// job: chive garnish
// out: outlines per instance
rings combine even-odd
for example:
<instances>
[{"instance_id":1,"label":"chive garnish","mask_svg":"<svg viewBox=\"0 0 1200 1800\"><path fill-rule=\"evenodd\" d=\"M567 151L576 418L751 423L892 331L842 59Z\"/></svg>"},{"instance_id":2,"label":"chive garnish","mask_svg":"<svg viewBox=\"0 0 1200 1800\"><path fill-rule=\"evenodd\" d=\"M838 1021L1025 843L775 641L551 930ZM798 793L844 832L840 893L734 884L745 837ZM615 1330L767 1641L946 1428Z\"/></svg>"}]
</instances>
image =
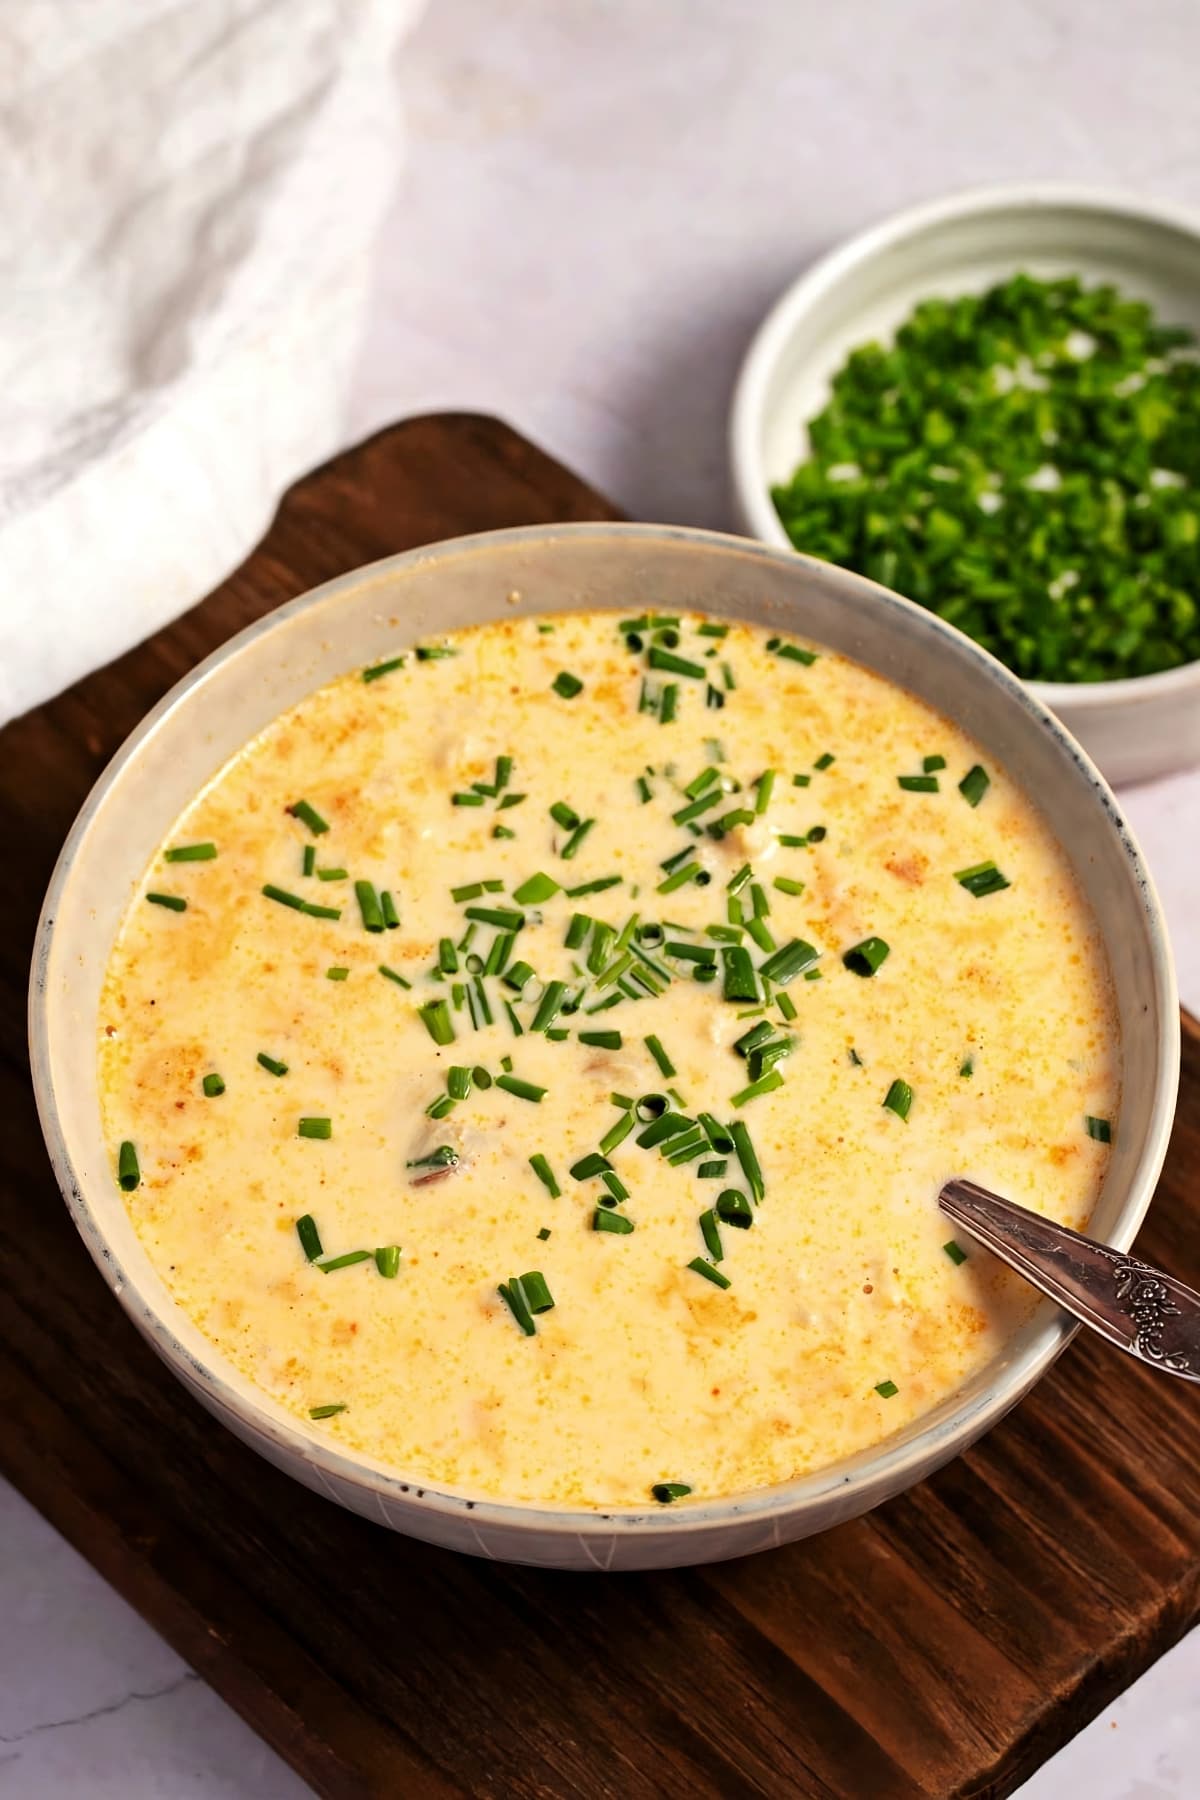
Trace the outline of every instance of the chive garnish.
<instances>
[{"instance_id":1,"label":"chive garnish","mask_svg":"<svg viewBox=\"0 0 1200 1800\"><path fill-rule=\"evenodd\" d=\"M545 1187L552 1198L561 1197L561 1190L546 1157L540 1153L536 1153L529 1158L530 1165L534 1172Z\"/></svg>"},{"instance_id":2,"label":"chive garnish","mask_svg":"<svg viewBox=\"0 0 1200 1800\"><path fill-rule=\"evenodd\" d=\"M710 622L704 622L697 627L697 634L701 636L721 640L728 634L729 625Z\"/></svg>"},{"instance_id":3,"label":"chive garnish","mask_svg":"<svg viewBox=\"0 0 1200 1800\"><path fill-rule=\"evenodd\" d=\"M438 949L438 966L442 974L452 974L458 972L459 966L456 949L451 938L444 937L439 940Z\"/></svg>"},{"instance_id":4,"label":"chive garnish","mask_svg":"<svg viewBox=\"0 0 1200 1800\"><path fill-rule=\"evenodd\" d=\"M760 916L754 915L745 921L745 930L759 949L767 953L774 952L776 948L776 943L764 919Z\"/></svg>"},{"instance_id":5,"label":"chive garnish","mask_svg":"<svg viewBox=\"0 0 1200 1800\"><path fill-rule=\"evenodd\" d=\"M330 1403L310 1408L308 1415L311 1420L318 1421L324 1420L332 1417L347 1409L347 1403L340 1402L336 1403ZM364 672L364 680L369 678L370 672Z\"/></svg>"},{"instance_id":6,"label":"chive garnish","mask_svg":"<svg viewBox=\"0 0 1200 1800\"><path fill-rule=\"evenodd\" d=\"M464 791L459 790L452 793L450 797L452 805L458 807L480 807L484 805L485 796L481 793Z\"/></svg>"},{"instance_id":7,"label":"chive garnish","mask_svg":"<svg viewBox=\"0 0 1200 1800\"><path fill-rule=\"evenodd\" d=\"M1011 885L998 869L994 861L988 861L954 873L954 879L976 898L984 897L1007 888Z\"/></svg>"},{"instance_id":8,"label":"chive garnish","mask_svg":"<svg viewBox=\"0 0 1200 1800\"><path fill-rule=\"evenodd\" d=\"M469 906L465 910L465 916L468 920L491 925L508 932L518 932L525 924L525 914L510 908Z\"/></svg>"},{"instance_id":9,"label":"chive garnish","mask_svg":"<svg viewBox=\"0 0 1200 1800\"><path fill-rule=\"evenodd\" d=\"M976 764L971 767L958 785L959 791L972 808L977 807L991 784L986 770L980 765Z\"/></svg>"},{"instance_id":10,"label":"chive garnish","mask_svg":"<svg viewBox=\"0 0 1200 1800\"><path fill-rule=\"evenodd\" d=\"M741 1167L754 1200L761 1203L765 1193L765 1183L760 1165L746 1125L741 1120L730 1123L729 1133Z\"/></svg>"},{"instance_id":11,"label":"chive garnish","mask_svg":"<svg viewBox=\"0 0 1200 1800\"><path fill-rule=\"evenodd\" d=\"M426 1109L427 1116L439 1121L453 1111L455 1104L454 1100L447 1094L436 1098Z\"/></svg>"},{"instance_id":12,"label":"chive garnish","mask_svg":"<svg viewBox=\"0 0 1200 1800\"><path fill-rule=\"evenodd\" d=\"M619 1030L585 1030L578 1033L579 1042L589 1046L606 1049L615 1050L622 1048L623 1039Z\"/></svg>"},{"instance_id":13,"label":"chive garnish","mask_svg":"<svg viewBox=\"0 0 1200 1800\"><path fill-rule=\"evenodd\" d=\"M669 1104L666 1094L651 1093L638 1098L634 1104L634 1112L638 1122L643 1123L660 1118L668 1112Z\"/></svg>"},{"instance_id":14,"label":"chive garnish","mask_svg":"<svg viewBox=\"0 0 1200 1800\"><path fill-rule=\"evenodd\" d=\"M315 846L309 842L303 846L302 861L302 874L306 877L312 877L316 869L316 853Z\"/></svg>"},{"instance_id":15,"label":"chive garnish","mask_svg":"<svg viewBox=\"0 0 1200 1800\"><path fill-rule=\"evenodd\" d=\"M807 773L795 773L792 777L792 785L798 788L807 788L811 783L811 776Z\"/></svg>"},{"instance_id":16,"label":"chive garnish","mask_svg":"<svg viewBox=\"0 0 1200 1800\"><path fill-rule=\"evenodd\" d=\"M354 884L355 893L359 904L363 926L369 933L380 933L385 929L384 918L379 899L373 884L367 880L357 880Z\"/></svg>"},{"instance_id":17,"label":"chive garnish","mask_svg":"<svg viewBox=\"0 0 1200 1800\"><path fill-rule=\"evenodd\" d=\"M309 1117L300 1117L298 1124L298 1136L309 1139L328 1140L332 1138L332 1126L331 1119L327 1117Z\"/></svg>"},{"instance_id":18,"label":"chive garnish","mask_svg":"<svg viewBox=\"0 0 1200 1800\"><path fill-rule=\"evenodd\" d=\"M407 659L403 654L392 658L362 670L362 679L364 683L370 683L404 666Z\"/></svg>"},{"instance_id":19,"label":"chive garnish","mask_svg":"<svg viewBox=\"0 0 1200 1800\"><path fill-rule=\"evenodd\" d=\"M724 1159L704 1161L699 1166L696 1172L698 1177L704 1179L718 1179L724 1177L728 1162Z\"/></svg>"},{"instance_id":20,"label":"chive garnish","mask_svg":"<svg viewBox=\"0 0 1200 1800\"><path fill-rule=\"evenodd\" d=\"M307 1259L312 1262L323 1255L323 1249L318 1229L312 1214L305 1214L296 1221L296 1229L302 1249Z\"/></svg>"},{"instance_id":21,"label":"chive garnish","mask_svg":"<svg viewBox=\"0 0 1200 1800\"><path fill-rule=\"evenodd\" d=\"M394 1279L398 1273L401 1251L398 1245L388 1245L376 1249L374 1253L377 1270L382 1277L389 1279Z\"/></svg>"},{"instance_id":22,"label":"chive garnish","mask_svg":"<svg viewBox=\"0 0 1200 1800\"><path fill-rule=\"evenodd\" d=\"M828 752L824 752L815 760L813 766L816 771L824 771L834 763L836 759L834 755Z\"/></svg>"},{"instance_id":23,"label":"chive garnish","mask_svg":"<svg viewBox=\"0 0 1200 1800\"><path fill-rule=\"evenodd\" d=\"M677 715L679 688L677 684L669 683L664 686L661 696L659 716L660 724L666 724L674 721Z\"/></svg>"},{"instance_id":24,"label":"chive garnish","mask_svg":"<svg viewBox=\"0 0 1200 1800\"><path fill-rule=\"evenodd\" d=\"M649 1148L691 1134L695 1127L695 1122L686 1116L668 1111L653 1119L638 1136L636 1140L639 1146Z\"/></svg>"},{"instance_id":25,"label":"chive garnish","mask_svg":"<svg viewBox=\"0 0 1200 1800\"><path fill-rule=\"evenodd\" d=\"M754 1098L773 1091L783 1085L784 1078L780 1071L772 1068L760 1078L754 1081L731 1098L731 1104L740 1108Z\"/></svg>"},{"instance_id":26,"label":"chive garnish","mask_svg":"<svg viewBox=\"0 0 1200 1800\"><path fill-rule=\"evenodd\" d=\"M486 891L482 880L451 888L451 897L457 905L473 899L481 897Z\"/></svg>"},{"instance_id":27,"label":"chive garnish","mask_svg":"<svg viewBox=\"0 0 1200 1800\"><path fill-rule=\"evenodd\" d=\"M506 1001L502 1002L514 1036L518 1037L524 1034L524 1029L517 1015L511 1002Z\"/></svg>"},{"instance_id":28,"label":"chive garnish","mask_svg":"<svg viewBox=\"0 0 1200 1800\"><path fill-rule=\"evenodd\" d=\"M118 1184L122 1191L131 1192L137 1189L141 1180L140 1168L136 1149L132 1141L126 1140L121 1142L118 1153L118 1167L117 1174Z\"/></svg>"},{"instance_id":29,"label":"chive garnish","mask_svg":"<svg viewBox=\"0 0 1200 1800\"><path fill-rule=\"evenodd\" d=\"M496 1078L496 1086L515 1096L534 1103L540 1103L548 1090L521 1079L509 1073L505 1073Z\"/></svg>"},{"instance_id":30,"label":"chive garnish","mask_svg":"<svg viewBox=\"0 0 1200 1800\"><path fill-rule=\"evenodd\" d=\"M573 899L601 892L621 884L624 878L616 874L608 876L597 878L565 890L566 896Z\"/></svg>"},{"instance_id":31,"label":"chive garnish","mask_svg":"<svg viewBox=\"0 0 1200 1800\"><path fill-rule=\"evenodd\" d=\"M520 1286L530 1312L536 1315L553 1309L555 1303L543 1275L540 1271L529 1271L519 1278Z\"/></svg>"},{"instance_id":32,"label":"chive garnish","mask_svg":"<svg viewBox=\"0 0 1200 1800\"><path fill-rule=\"evenodd\" d=\"M562 698L569 699L577 696L583 689L584 683L573 674L567 671L559 671L551 685L554 691Z\"/></svg>"},{"instance_id":33,"label":"chive garnish","mask_svg":"<svg viewBox=\"0 0 1200 1800\"><path fill-rule=\"evenodd\" d=\"M180 863L213 860L217 855L216 843L208 842L201 842L169 849L164 852L164 860L169 863Z\"/></svg>"},{"instance_id":34,"label":"chive garnish","mask_svg":"<svg viewBox=\"0 0 1200 1800\"><path fill-rule=\"evenodd\" d=\"M592 1227L594 1231L626 1236L634 1231L634 1222L626 1216L614 1211L608 1210L601 1206L596 1208L592 1217Z\"/></svg>"},{"instance_id":35,"label":"chive garnish","mask_svg":"<svg viewBox=\"0 0 1200 1800\"><path fill-rule=\"evenodd\" d=\"M499 801L498 810L502 811L514 808L523 803L527 796L523 793L509 793L502 796Z\"/></svg>"},{"instance_id":36,"label":"chive garnish","mask_svg":"<svg viewBox=\"0 0 1200 1800\"><path fill-rule=\"evenodd\" d=\"M723 1251L716 1213L710 1209L700 1215L699 1224L705 1246L714 1264L723 1260Z\"/></svg>"},{"instance_id":37,"label":"chive garnish","mask_svg":"<svg viewBox=\"0 0 1200 1800\"><path fill-rule=\"evenodd\" d=\"M846 951L841 958L845 967L860 977L866 978L874 975L890 953L890 946L878 936L871 936Z\"/></svg>"},{"instance_id":38,"label":"chive garnish","mask_svg":"<svg viewBox=\"0 0 1200 1800\"><path fill-rule=\"evenodd\" d=\"M378 972L386 978L406 989L411 989L411 983L401 974L385 965L378 965Z\"/></svg>"},{"instance_id":39,"label":"chive garnish","mask_svg":"<svg viewBox=\"0 0 1200 1800\"><path fill-rule=\"evenodd\" d=\"M652 798L652 791L645 777L640 775L635 782L635 789L642 804L648 803Z\"/></svg>"},{"instance_id":40,"label":"chive garnish","mask_svg":"<svg viewBox=\"0 0 1200 1800\"><path fill-rule=\"evenodd\" d=\"M306 825L314 836L322 835L330 829L328 823L307 801L302 799L288 807L287 811Z\"/></svg>"},{"instance_id":41,"label":"chive garnish","mask_svg":"<svg viewBox=\"0 0 1200 1800\"><path fill-rule=\"evenodd\" d=\"M693 860L676 869L657 886L656 893L667 894L676 891L694 879L701 871L701 865Z\"/></svg>"},{"instance_id":42,"label":"chive garnish","mask_svg":"<svg viewBox=\"0 0 1200 1800\"><path fill-rule=\"evenodd\" d=\"M447 1072L447 1090L449 1097L456 1101L468 1099L472 1087L473 1075L470 1068L462 1066L452 1066Z\"/></svg>"},{"instance_id":43,"label":"chive garnish","mask_svg":"<svg viewBox=\"0 0 1200 1800\"><path fill-rule=\"evenodd\" d=\"M551 1228L541 1227L536 1235L539 1241L547 1241L551 1235Z\"/></svg>"},{"instance_id":44,"label":"chive garnish","mask_svg":"<svg viewBox=\"0 0 1200 1800\"><path fill-rule=\"evenodd\" d=\"M380 895L380 901L385 927L390 930L399 928L400 920L391 891L383 890Z\"/></svg>"},{"instance_id":45,"label":"chive garnish","mask_svg":"<svg viewBox=\"0 0 1200 1800\"><path fill-rule=\"evenodd\" d=\"M656 1035L650 1035L645 1038L646 1047L659 1069L664 1078L670 1079L676 1075L677 1071Z\"/></svg>"},{"instance_id":46,"label":"chive garnish","mask_svg":"<svg viewBox=\"0 0 1200 1800\"><path fill-rule=\"evenodd\" d=\"M519 960L509 967L503 977L505 984L519 994L530 980L535 978L535 973L531 965L527 961Z\"/></svg>"},{"instance_id":47,"label":"chive garnish","mask_svg":"<svg viewBox=\"0 0 1200 1800\"><path fill-rule=\"evenodd\" d=\"M226 1085L222 1076L216 1072L204 1075L202 1082L202 1091L205 1096L211 1098L221 1096L226 1090Z\"/></svg>"},{"instance_id":48,"label":"chive garnish","mask_svg":"<svg viewBox=\"0 0 1200 1800\"><path fill-rule=\"evenodd\" d=\"M634 1128L636 1120L633 1110L624 1111L621 1116L599 1141L599 1149L606 1158L624 1139Z\"/></svg>"},{"instance_id":49,"label":"chive garnish","mask_svg":"<svg viewBox=\"0 0 1200 1800\"><path fill-rule=\"evenodd\" d=\"M272 884L265 884L261 890L264 896L270 898L280 904L295 910L307 911L307 903L301 898ZM148 894L147 898L152 900L157 897Z\"/></svg>"},{"instance_id":50,"label":"chive garnish","mask_svg":"<svg viewBox=\"0 0 1200 1800\"><path fill-rule=\"evenodd\" d=\"M326 969L326 978L338 982L343 982L348 979L350 971L347 966L332 966Z\"/></svg>"},{"instance_id":51,"label":"chive garnish","mask_svg":"<svg viewBox=\"0 0 1200 1800\"><path fill-rule=\"evenodd\" d=\"M315 873L318 880L325 882L344 880L348 878L348 872L345 868L337 867L326 867L310 869L306 867L305 873ZM312 845L307 845L305 850L312 851L315 861L315 852Z\"/></svg>"},{"instance_id":52,"label":"chive garnish","mask_svg":"<svg viewBox=\"0 0 1200 1800\"><path fill-rule=\"evenodd\" d=\"M598 1152L589 1152L570 1167L569 1173L574 1180L586 1180L605 1173L611 1166L605 1156Z\"/></svg>"},{"instance_id":53,"label":"chive garnish","mask_svg":"<svg viewBox=\"0 0 1200 1800\"><path fill-rule=\"evenodd\" d=\"M714 1285L723 1289L728 1289L732 1284L729 1278L705 1259L698 1256L690 1261L687 1265L688 1269L693 1270Z\"/></svg>"},{"instance_id":54,"label":"chive garnish","mask_svg":"<svg viewBox=\"0 0 1200 1800\"><path fill-rule=\"evenodd\" d=\"M188 901L180 896L164 894L157 892L149 892L144 896L148 903L157 905L176 912L182 912L187 910ZM303 902L296 903L302 906Z\"/></svg>"},{"instance_id":55,"label":"chive garnish","mask_svg":"<svg viewBox=\"0 0 1200 1800\"><path fill-rule=\"evenodd\" d=\"M418 1013L427 1030L435 1043L439 1045L447 1045L455 1040L455 1033L447 1002L443 999L437 999L426 1003L418 1008Z\"/></svg>"},{"instance_id":56,"label":"chive garnish","mask_svg":"<svg viewBox=\"0 0 1200 1800\"><path fill-rule=\"evenodd\" d=\"M699 680L706 680L706 672L702 665L684 658L659 645L655 644L651 646L647 654L647 664L652 669L676 674Z\"/></svg>"},{"instance_id":57,"label":"chive garnish","mask_svg":"<svg viewBox=\"0 0 1200 1800\"><path fill-rule=\"evenodd\" d=\"M497 1291L507 1306L513 1317L525 1335L532 1336L536 1334L536 1327L525 1301L518 1280L514 1277L507 1283L501 1283Z\"/></svg>"},{"instance_id":58,"label":"chive garnish","mask_svg":"<svg viewBox=\"0 0 1200 1800\"><path fill-rule=\"evenodd\" d=\"M1111 1141L1111 1124L1107 1119L1099 1118L1089 1115L1084 1115L1085 1130L1089 1138L1108 1145Z\"/></svg>"},{"instance_id":59,"label":"chive garnish","mask_svg":"<svg viewBox=\"0 0 1200 1800\"><path fill-rule=\"evenodd\" d=\"M797 1015L795 1004L786 992L782 991L774 997L782 1017L788 1022L793 1021Z\"/></svg>"},{"instance_id":60,"label":"chive garnish","mask_svg":"<svg viewBox=\"0 0 1200 1800\"><path fill-rule=\"evenodd\" d=\"M547 874L539 872L530 877L518 887L513 890L513 899L520 906L541 904L560 891L560 884Z\"/></svg>"},{"instance_id":61,"label":"chive garnish","mask_svg":"<svg viewBox=\"0 0 1200 1800\"><path fill-rule=\"evenodd\" d=\"M558 980L553 980L547 983L534 1015L530 1028L534 1032L546 1031L552 1024L560 1011L567 994L567 984Z\"/></svg>"},{"instance_id":62,"label":"chive garnish","mask_svg":"<svg viewBox=\"0 0 1200 1800\"><path fill-rule=\"evenodd\" d=\"M767 959L761 966L760 973L763 978L777 986L786 986L801 973L812 966L818 959L819 953L811 944L799 939L793 939Z\"/></svg>"},{"instance_id":63,"label":"chive garnish","mask_svg":"<svg viewBox=\"0 0 1200 1800\"><path fill-rule=\"evenodd\" d=\"M950 1240L941 1246L945 1254L957 1267L968 1259L968 1255L955 1240Z\"/></svg>"},{"instance_id":64,"label":"chive garnish","mask_svg":"<svg viewBox=\"0 0 1200 1800\"><path fill-rule=\"evenodd\" d=\"M793 896L802 895L805 889L805 882L777 875L773 880L772 886L778 891Z\"/></svg>"},{"instance_id":65,"label":"chive garnish","mask_svg":"<svg viewBox=\"0 0 1200 1800\"><path fill-rule=\"evenodd\" d=\"M661 1504L669 1504L692 1493L692 1486L679 1482L661 1482L651 1485L651 1494L654 1499Z\"/></svg>"},{"instance_id":66,"label":"chive garnish","mask_svg":"<svg viewBox=\"0 0 1200 1800\"><path fill-rule=\"evenodd\" d=\"M560 854L564 860L570 860L575 857L584 840L596 822L594 818L581 820L560 850Z\"/></svg>"},{"instance_id":67,"label":"chive garnish","mask_svg":"<svg viewBox=\"0 0 1200 1800\"><path fill-rule=\"evenodd\" d=\"M257 1063L268 1072L277 1077L282 1077L288 1073L288 1065L271 1057L263 1052L259 1052L256 1057Z\"/></svg>"},{"instance_id":68,"label":"chive garnish","mask_svg":"<svg viewBox=\"0 0 1200 1800\"><path fill-rule=\"evenodd\" d=\"M812 665L818 659L817 653L804 649L800 646L785 642L778 638L773 638L767 641L766 649L784 659L793 660L808 666Z\"/></svg>"},{"instance_id":69,"label":"chive garnish","mask_svg":"<svg viewBox=\"0 0 1200 1800\"><path fill-rule=\"evenodd\" d=\"M895 1396L899 1391L897 1385L889 1379L876 1385L875 1392L881 1397L887 1399Z\"/></svg>"},{"instance_id":70,"label":"chive garnish","mask_svg":"<svg viewBox=\"0 0 1200 1800\"><path fill-rule=\"evenodd\" d=\"M726 1001L737 1002L758 1001L761 995L756 974L747 951L741 945L732 945L722 948L724 963L723 996Z\"/></svg>"},{"instance_id":71,"label":"chive garnish","mask_svg":"<svg viewBox=\"0 0 1200 1800\"><path fill-rule=\"evenodd\" d=\"M719 788L706 791L672 814L673 822L678 825L685 825L690 823L712 807L721 803L724 797L722 790Z\"/></svg>"},{"instance_id":72,"label":"chive garnish","mask_svg":"<svg viewBox=\"0 0 1200 1800\"><path fill-rule=\"evenodd\" d=\"M958 1073L960 1078L969 1078L973 1076L974 1068L974 1061L972 1055L967 1055L960 1065Z\"/></svg>"},{"instance_id":73,"label":"chive garnish","mask_svg":"<svg viewBox=\"0 0 1200 1800\"><path fill-rule=\"evenodd\" d=\"M551 818L565 830L572 831L581 823L580 815L565 801L557 801L550 806L549 811Z\"/></svg>"},{"instance_id":74,"label":"chive garnish","mask_svg":"<svg viewBox=\"0 0 1200 1800\"><path fill-rule=\"evenodd\" d=\"M575 949L581 948L586 940L593 921L586 915L581 913L574 913L571 919L564 939L565 947Z\"/></svg>"},{"instance_id":75,"label":"chive garnish","mask_svg":"<svg viewBox=\"0 0 1200 1800\"><path fill-rule=\"evenodd\" d=\"M892 1111L903 1120L907 1121L913 1098L911 1086L902 1079L897 1078L892 1082L882 1103L884 1108Z\"/></svg>"},{"instance_id":76,"label":"chive garnish","mask_svg":"<svg viewBox=\"0 0 1200 1800\"><path fill-rule=\"evenodd\" d=\"M458 655L459 651L453 646L445 644L418 646L415 651L416 659L420 662L426 662L450 658Z\"/></svg>"},{"instance_id":77,"label":"chive garnish","mask_svg":"<svg viewBox=\"0 0 1200 1800\"><path fill-rule=\"evenodd\" d=\"M902 776L898 777L898 784L901 789L909 792L938 793L940 785L936 775L922 775Z\"/></svg>"}]
</instances>

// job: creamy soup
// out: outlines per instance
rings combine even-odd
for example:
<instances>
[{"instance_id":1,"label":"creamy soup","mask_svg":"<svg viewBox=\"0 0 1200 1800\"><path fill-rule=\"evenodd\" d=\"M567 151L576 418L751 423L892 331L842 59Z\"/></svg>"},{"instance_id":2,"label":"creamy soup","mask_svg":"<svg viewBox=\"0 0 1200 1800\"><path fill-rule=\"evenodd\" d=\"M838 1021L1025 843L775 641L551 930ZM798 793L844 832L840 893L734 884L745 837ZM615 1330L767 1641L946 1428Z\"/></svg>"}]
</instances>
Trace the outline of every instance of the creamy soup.
<instances>
[{"instance_id":1,"label":"creamy soup","mask_svg":"<svg viewBox=\"0 0 1200 1800\"><path fill-rule=\"evenodd\" d=\"M351 674L306 698L243 749L178 820L130 902L101 996L99 1052L104 1128L138 1236L174 1297L227 1357L312 1432L420 1482L507 1500L581 1506L680 1504L781 1481L875 1444L948 1396L998 1352L1029 1312L1028 1292L938 1214L940 1183L965 1174L1077 1228L1089 1219L1115 1132L1121 1074L1108 972L1092 917L1038 811L989 756L935 710L849 660L738 624L606 614L504 619Z\"/></svg>"}]
</instances>

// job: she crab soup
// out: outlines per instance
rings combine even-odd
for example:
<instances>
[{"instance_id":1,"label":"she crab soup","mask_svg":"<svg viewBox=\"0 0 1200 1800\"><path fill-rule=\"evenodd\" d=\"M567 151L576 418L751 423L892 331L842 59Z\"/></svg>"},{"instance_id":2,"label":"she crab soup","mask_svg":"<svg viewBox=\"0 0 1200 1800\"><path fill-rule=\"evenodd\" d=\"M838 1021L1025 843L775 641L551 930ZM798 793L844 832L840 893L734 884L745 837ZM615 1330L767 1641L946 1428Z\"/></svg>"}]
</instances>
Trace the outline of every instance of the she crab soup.
<instances>
[{"instance_id":1,"label":"she crab soup","mask_svg":"<svg viewBox=\"0 0 1200 1800\"><path fill-rule=\"evenodd\" d=\"M227 765L178 820L132 898L107 969L98 1033L102 1107L114 1167L140 1238L177 1302L261 1391L369 1462L460 1493L569 1507L677 1505L786 1480L870 1446L951 1395L1028 1316L1026 1291L941 1219L935 1196L950 1174L965 1174L1078 1228L1089 1219L1116 1126L1121 1073L1108 971L1092 917L1035 806L963 732L913 696L840 656L715 618L603 614L507 619L424 645L331 683L276 720Z\"/></svg>"}]
</instances>

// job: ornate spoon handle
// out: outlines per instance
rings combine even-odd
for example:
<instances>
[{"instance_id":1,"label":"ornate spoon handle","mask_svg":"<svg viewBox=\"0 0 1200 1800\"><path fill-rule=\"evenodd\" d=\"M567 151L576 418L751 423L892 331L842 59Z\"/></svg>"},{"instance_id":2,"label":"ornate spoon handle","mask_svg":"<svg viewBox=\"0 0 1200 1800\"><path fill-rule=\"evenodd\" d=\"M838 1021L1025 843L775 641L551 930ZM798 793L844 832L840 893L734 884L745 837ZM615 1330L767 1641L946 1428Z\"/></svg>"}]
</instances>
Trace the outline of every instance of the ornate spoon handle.
<instances>
[{"instance_id":1,"label":"ornate spoon handle","mask_svg":"<svg viewBox=\"0 0 1200 1800\"><path fill-rule=\"evenodd\" d=\"M955 1178L942 1188L938 1201L943 1212L1070 1313L1123 1350L1158 1369L1194 1381L1200 1381L1200 1294L1165 1272L1050 1221L971 1182Z\"/></svg>"}]
</instances>

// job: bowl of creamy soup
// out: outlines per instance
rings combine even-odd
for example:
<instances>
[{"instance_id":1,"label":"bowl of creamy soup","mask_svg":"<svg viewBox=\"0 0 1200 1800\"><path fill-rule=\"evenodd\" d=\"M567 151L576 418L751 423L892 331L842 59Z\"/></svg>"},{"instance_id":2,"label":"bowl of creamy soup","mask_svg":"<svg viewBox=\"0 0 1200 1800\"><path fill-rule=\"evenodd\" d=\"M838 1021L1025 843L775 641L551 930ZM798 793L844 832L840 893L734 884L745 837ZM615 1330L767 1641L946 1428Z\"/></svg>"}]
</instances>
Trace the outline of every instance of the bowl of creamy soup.
<instances>
[{"instance_id":1,"label":"bowl of creamy soup","mask_svg":"<svg viewBox=\"0 0 1200 1800\"><path fill-rule=\"evenodd\" d=\"M399 556L326 585L241 634L166 696L101 778L64 847L42 918L31 995L32 1062L46 1139L75 1222L123 1307L182 1382L224 1424L296 1479L388 1527L469 1552L550 1566L624 1569L727 1558L826 1528L900 1491L964 1448L1020 1398L1070 1338L1070 1324L938 1214L939 1185L960 1174L1125 1249L1135 1237L1165 1151L1178 1069L1178 1012L1163 920L1141 857L1102 779L1049 713L984 652L927 612L836 567L704 532L604 524L501 532Z\"/></svg>"}]
</instances>

